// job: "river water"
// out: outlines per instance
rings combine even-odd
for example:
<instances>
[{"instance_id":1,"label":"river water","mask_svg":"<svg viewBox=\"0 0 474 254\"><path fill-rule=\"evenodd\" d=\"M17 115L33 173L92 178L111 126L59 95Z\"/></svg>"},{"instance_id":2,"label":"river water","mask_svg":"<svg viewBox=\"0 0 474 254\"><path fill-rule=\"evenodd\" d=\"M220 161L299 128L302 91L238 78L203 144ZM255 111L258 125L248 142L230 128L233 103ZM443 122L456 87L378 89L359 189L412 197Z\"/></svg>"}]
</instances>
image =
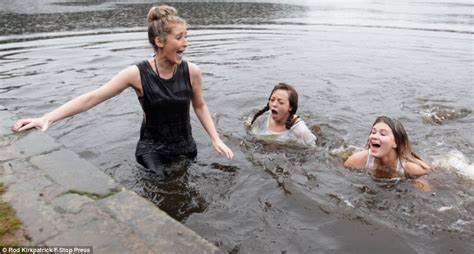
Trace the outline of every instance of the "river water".
<instances>
[{"instance_id":1,"label":"river water","mask_svg":"<svg viewBox=\"0 0 474 254\"><path fill-rule=\"evenodd\" d=\"M138 137L142 114L136 95L129 90L89 111L54 124L47 132L122 184L150 200L162 209L228 253L472 253L474 249L474 115L474 81L474 4L470 1L381 1L295 1L177 1L170 3L189 24L189 46L184 58L199 65L203 73L205 97L222 138L234 151L235 159L230 161L216 155L205 132L193 114L192 123L199 154L196 163L176 163L170 167L176 174L164 184L142 171L133 158ZM0 104L21 117L40 116L76 96L101 86L122 69L152 56L153 52L147 41L145 18L152 1L132 1L2 0L0 4ZM343 169L341 152L352 146L364 147L372 122L382 114L402 120L413 146L436 170L424 178L433 186L430 191L422 191L414 187L413 181L384 182L363 173ZM279 81L294 84L300 95L299 114L318 137L318 148L307 149L264 143L253 139L246 131L245 122L249 116L264 106L271 90Z\"/></svg>"}]
</instances>

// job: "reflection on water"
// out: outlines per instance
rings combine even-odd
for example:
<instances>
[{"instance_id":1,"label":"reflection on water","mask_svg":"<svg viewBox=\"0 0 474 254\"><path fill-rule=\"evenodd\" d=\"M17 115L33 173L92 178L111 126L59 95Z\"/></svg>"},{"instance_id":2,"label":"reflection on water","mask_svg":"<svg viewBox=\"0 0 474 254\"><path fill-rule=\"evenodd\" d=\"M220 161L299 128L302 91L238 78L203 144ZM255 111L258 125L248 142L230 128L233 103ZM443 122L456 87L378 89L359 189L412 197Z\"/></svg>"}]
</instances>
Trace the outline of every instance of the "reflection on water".
<instances>
[{"instance_id":1,"label":"reflection on water","mask_svg":"<svg viewBox=\"0 0 474 254\"><path fill-rule=\"evenodd\" d=\"M220 134L235 153L235 160L228 161L214 153L204 130L193 115L192 124L199 151L197 163L176 163L170 167L175 173L166 183L145 171L135 162L134 150L139 134L142 113L134 91L127 91L89 111L55 124L48 133L127 187L152 201L165 211L229 253L374 253L471 253L473 248L474 198L472 174L474 155L472 72L474 66L472 42L473 6L471 2L415 1L284 1L288 4L221 1L217 3L193 1L172 3L189 23L189 46L185 58L200 65L204 78L204 94ZM41 115L82 93L89 91L106 82L121 69L153 55L147 41L144 19L152 1L137 3L130 1L0 1L0 103L14 113L24 117ZM423 178L433 186L431 191L421 192L411 179L393 182L379 181L366 174L342 169L342 160L365 145L372 122L381 114L401 119L416 151L435 167L433 173ZM244 120L266 104L268 92L277 82L286 82L295 86L300 96L299 114L318 138L318 147L308 149L256 141L246 133Z\"/></svg>"}]
</instances>

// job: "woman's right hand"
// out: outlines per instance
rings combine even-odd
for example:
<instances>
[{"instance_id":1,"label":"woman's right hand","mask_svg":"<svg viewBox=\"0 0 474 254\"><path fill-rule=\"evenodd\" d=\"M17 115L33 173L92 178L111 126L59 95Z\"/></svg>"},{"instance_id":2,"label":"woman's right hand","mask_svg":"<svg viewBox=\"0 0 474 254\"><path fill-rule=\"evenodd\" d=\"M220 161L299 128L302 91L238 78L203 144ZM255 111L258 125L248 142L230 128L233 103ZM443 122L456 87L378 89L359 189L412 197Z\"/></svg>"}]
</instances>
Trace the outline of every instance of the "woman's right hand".
<instances>
[{"instance_id":1,"label":"woman's right hand","mask_svg":"<svg viewBox=\"0 0 474 254\"><path fill-rule=\"evenodd\" d=\"M432 186L427 180L418 178L417 180L416 178L414 183L416 188L418 188L420 190L427 192L431 191L433 188Z\"/></svg>"},{"instance_id":2,"label":"woman's right hand","mask_svg":"<svg viewBox=\"0 0 474 254\"><path fill-rule=\"evenodd\" d=\"M44 117L40 117L42 118L35 118L21 119L16 122L12 127L13 131L18 132L20 132L28 130L33 128L42 129L40 130L45 131L49 128L50 124L50 122Z\"/></svg>"}]
</instances>

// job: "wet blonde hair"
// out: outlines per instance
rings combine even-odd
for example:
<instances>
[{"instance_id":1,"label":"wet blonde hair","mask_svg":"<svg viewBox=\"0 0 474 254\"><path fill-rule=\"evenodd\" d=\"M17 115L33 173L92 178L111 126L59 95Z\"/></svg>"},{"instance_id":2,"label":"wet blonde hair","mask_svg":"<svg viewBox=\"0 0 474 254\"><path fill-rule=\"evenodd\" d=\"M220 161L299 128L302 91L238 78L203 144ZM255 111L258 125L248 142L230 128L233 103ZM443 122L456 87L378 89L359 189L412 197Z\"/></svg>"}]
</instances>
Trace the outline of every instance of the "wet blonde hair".
<instances>
[{"instance_id":1,"label":"wet blonde hair","mask_svg":"<svg viewBox=\"0 0 474 254\"><path fill-rule=\"evenodd\" d=\"M186 21L177 16L177 10L173 7L166 5L159 6L155 6L150 9L147 16L148 26L148 38L150 43L153 47L156 53L159 50L155 43L155 38L160 37L164 43L166 41L167 37L171 30L171 25L176 24L182 24L186 25Z\"/></svg>"}]
</instances>

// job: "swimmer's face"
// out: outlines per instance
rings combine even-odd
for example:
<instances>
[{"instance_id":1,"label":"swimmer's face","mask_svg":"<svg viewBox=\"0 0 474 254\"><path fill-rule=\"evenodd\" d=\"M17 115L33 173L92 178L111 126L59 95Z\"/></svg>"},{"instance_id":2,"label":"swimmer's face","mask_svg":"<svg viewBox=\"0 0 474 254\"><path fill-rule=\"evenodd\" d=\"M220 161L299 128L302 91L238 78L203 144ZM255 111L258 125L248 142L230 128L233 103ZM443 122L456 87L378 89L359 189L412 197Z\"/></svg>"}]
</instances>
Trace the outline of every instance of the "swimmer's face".
<instances>
[{"instance_id":1,"label":"swimmer's face","mask_svg":"<svg viewBox=\"0 0 474 254\"><path fill-rule=\"evenodd\" d=\"M279 89L274 91L269 100L269 105L271 116L275 121L279 122L283 122L287 121L288 118L292 109L289 102L289 91Z\"/></svg>"},{"instance_id":2,"label":"swimmer's face","mask_svg":"<svg viewBox=\"0 0 474 254\"><path fill-rule=\"evenodd\" d=\"M369 136L369 140L368 144L372 155L377 158L380 158L384 156L388 155L392 152L396 154L397 145L395 141L394 135L391 128L385 123L380 122L374 125L371 132Z\"/></svg>"}]
</instances>

